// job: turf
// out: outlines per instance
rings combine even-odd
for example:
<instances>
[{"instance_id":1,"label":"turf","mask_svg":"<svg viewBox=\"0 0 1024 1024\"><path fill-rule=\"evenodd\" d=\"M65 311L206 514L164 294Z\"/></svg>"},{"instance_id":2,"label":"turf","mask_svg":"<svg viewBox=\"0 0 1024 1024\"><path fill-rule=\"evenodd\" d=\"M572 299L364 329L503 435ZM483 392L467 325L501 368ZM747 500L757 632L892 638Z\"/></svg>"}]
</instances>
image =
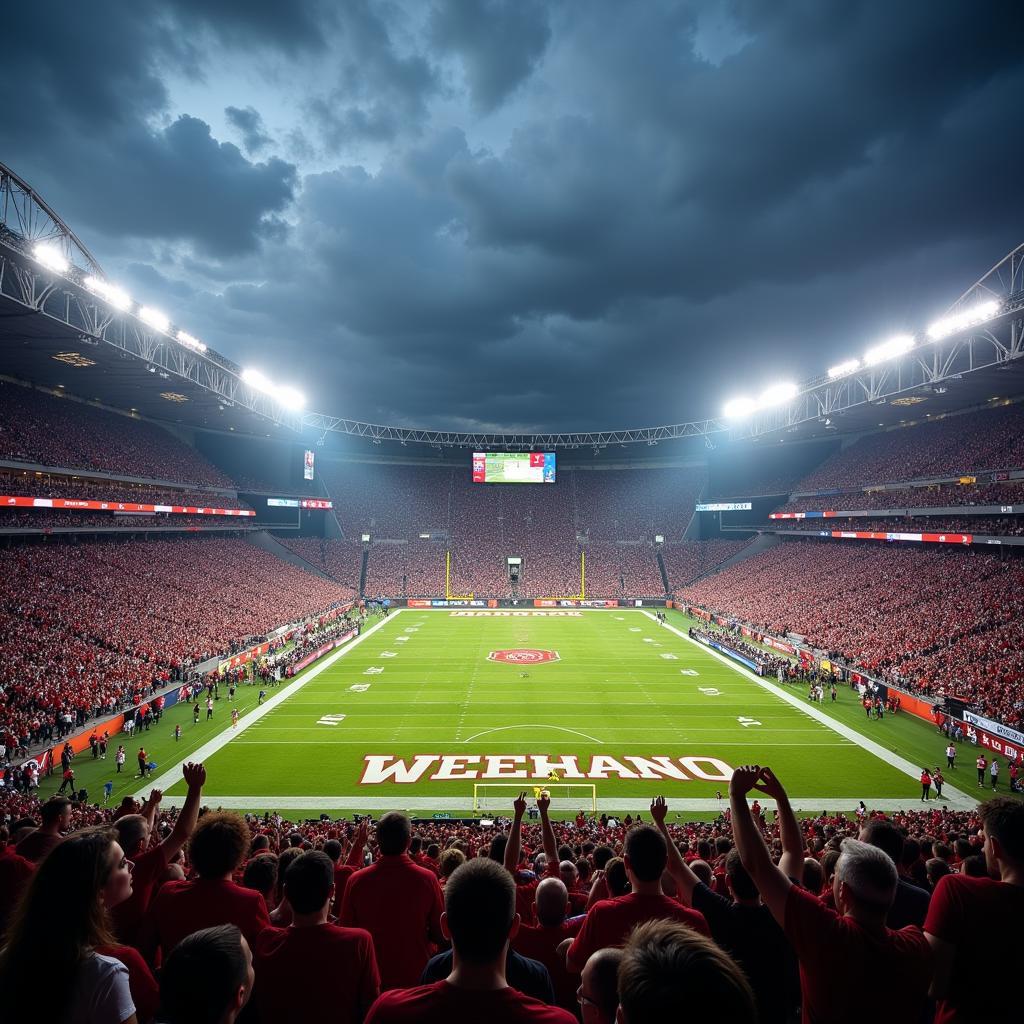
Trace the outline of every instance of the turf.
<instances>
[{"instance_id":1,"label":"turf","mask_svg":"<svg viewBox=\"0 0 1024 1024\"><path fill-rule=\"evenodd\" d=\"M771 764L797 800L822 802L863 799L915 800L915 784L908 776L778 698L699 647L665 629L639 611L585 612L571 616L489 617L409 610L397 615L207 759L209 798L242 798L254 808L293 807L340 809L379 801L379 807L471 802L473 781L430 779L436 764L415 783L360 784L367 754L406 759L425 754L576 756L584 770L595 755L716 759L730 767L753 760ZM714 800L725 782L691 777L685 781L629 779L614 775L593 781L603 807L664 793L671 799ZM525 667L488 660L489 652L517 647L557 651L559 660ZM854 694L843 689L841 711L857 712ZM871 738L884 741L885 723L872 723ZM345 715L336 725L322 722L329 715Z\"/></svg>"}]
</instances>

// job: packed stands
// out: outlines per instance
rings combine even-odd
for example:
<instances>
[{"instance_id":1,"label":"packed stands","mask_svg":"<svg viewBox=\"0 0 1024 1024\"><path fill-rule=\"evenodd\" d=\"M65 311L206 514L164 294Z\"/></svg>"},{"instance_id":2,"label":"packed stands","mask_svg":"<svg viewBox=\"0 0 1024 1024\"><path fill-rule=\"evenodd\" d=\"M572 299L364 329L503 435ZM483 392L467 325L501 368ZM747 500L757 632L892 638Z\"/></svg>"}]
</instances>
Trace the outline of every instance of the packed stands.
<instances>
[{"instance_id":1,"label":"packed stands","mask_svg":"<svg viewBox=\"0 0 1024 1024\"><path fill-rule=\"evenodd\" d=\"M1021 504L1024 500L1024 482L1009 481L980 485L964 485L956 484L928 487L889 488L869 491L860 490L825 496L805 496L791 500L776 511L783 512L842 510L859 510L956 506Z\"/></svg>"},{"instance_id":2,"label":"packed stands","mask_svg":"<svg viewBox=\"0 0 1024 1024\"><path fill-rule=\"evenodd\" d=\"M233 481L219 469L173 435L150 422L118 414L79 402L0 381L0 458L71 469L97 470L124 475L235 489Z\"/></svg>"},{"instance_id":3,"label":"packed stands","mask_svg":"<svg viewBox=\"0 0 1024 1024\"><path fill-rule=\"evenodd\" d=\"M684 542L680 544L665 544L662 550L662 556L671 589L678 589L707 574L743 549L751 540L712 539L703 541Z\"/></svg>"},{"instance_id":4,"label":"packed stands","mask_svg":"<svg viewBox=\"0 0 1024 1024\"><path fill-rule=\"evenodd\" d=\"M765 528L791 530L819 533L823 530L890 532L950 532L1004 536L1024 536L1024 515L1002 516L987 514L983 515L955 517L945 515L878 518L868 517L837 517L825 519L819 518L800 520L775 520L767 524Z\"/></svg>"},{"instance_id":5,"label":"packed stands","mask_svg":"<svg viewBox=\"0 0 1024 1024\"><path fill-rule=\"evenodd\" d=\"M1007 470L1024 466L1024 406L1012 405L942 418L899 429L867 435L832 456L805 477L793 488L794 492L846 489L865 485L933 477L947 477L987 470Z\"/></svg>"},{"instance_id":6,"label":"packed stands","mask_svg":"<svg viewBox=\"0 0 1024 1024\"><path fill-rule=\"evenodd\" d=\"M362 565L363 545L357 540L277 537L278 542L297 555L343 584L358 589Z\"/></svg>"},{"instance_id":7,"label":"packed stands","mask_svg":"<svg viewBox=\"0 0 1024 1024\"><path fill-rule=\"evenodd\" d=\"M563 479L569 478L574 486L577 525L580 533L587 535L593 541L653 542L655 535L663 535L668 541L681 539L694 513L695 505L707 478L703 468L638 468L626 470L580 470L563 474Z\"/></svg>"},{"instance_id":8,"label":"packed stands","mask_svg":"<svg viewBox=\"0 0 1024 1024\"><path fill-rule=\"evenodd\" d=\"M413 540L405 542L379 542L371 545L367 565L365 592L368 596L415 597L444 595L445 591L445 548L443 543L425 540Z\"/></svg>"},{"instance_id":9,"label":"packed stands","mask_svg":"<svg viewBox=\"0 0 1024 1024\"><path fill-rule=\"evenodd\" d=\"M228 650L243 640L352 598L354 590L304 572L239 538L208 537L20 546L0 551L0 732L33 738L66 707L81 717L118 707L177 670Z\"/></svg>"},{"instance_id":10,"label":"packed stands","mask_svg":"<svg viewBox=\"0 0 1024 1024\"><path fill-rule=\"evenodd\" d=\"M632 596L659 596L665 592L653 545L646 543L602 543L589 542L585 548L586 561L585 588L587 595L596 598L618 598Z\"/></svg>"},{"instance_id":11,"label":"packed stands","mask_svg":"<svg viewBox=\"0 0 1024 1024\"><path fill-rule=\"evenodd\" d=\"M680 600L737 617L775 635L793 632L805 637L809 644L893 683L928 694L962 696L979 704L984 713L1013 725L1024 720L1024 621L1019 613L1019 594L1024 592L1024 561L971 550L800 540L779 544L678 592Z\"/></svg>"},{"instance_id":12,"label":"packed stands","mask_svg":"<svg viewBox=\"0 0 1024 1024\"><path fill-rule=\"evenodd\" d=\"M9 508L0 506L0 529L44 530L60 528L83 529L119 529L136 531L157 528L199 530L218 529L241 530L257 528L251 518L180 513L144 513L88 512L69 510Z\"/></svg>"}]
</instances>

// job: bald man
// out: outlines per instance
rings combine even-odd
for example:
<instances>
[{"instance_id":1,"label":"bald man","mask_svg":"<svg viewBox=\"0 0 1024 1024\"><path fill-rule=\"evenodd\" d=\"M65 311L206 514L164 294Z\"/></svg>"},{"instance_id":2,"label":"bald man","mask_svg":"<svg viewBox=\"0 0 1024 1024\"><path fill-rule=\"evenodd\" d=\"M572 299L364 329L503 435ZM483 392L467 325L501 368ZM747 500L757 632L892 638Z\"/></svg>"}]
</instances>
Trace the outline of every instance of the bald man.
<instances>
[{"instance_id":1,"label":"bald man","mask_svg":"<svg viewBox=\"0 0 1024 1024\"><path fill-rule=\"evenodd\" d=\"M572 1012L577 1006L577 979L567 971L563 955L558 955L558 948L565 940L574 938L582 925L584 917L567 917L569 906L569 895L565 884L559 878L547 877L540 882L535 892L537 925L522 924L512 940L512 948L522 955L543 963L550 973L557 1005Z\"/></svg>"},{"instance_id":2,"label":"bald man","mask_svg":"<svg viewBox=\"0 0 1024 1024\"><path fill-rule=\"evenodd\" d=\"M581 1010L583 1024L614 1024L618 1007L618 969L623 956L623 950L618 948L607 948L596 951L588 960L581 974L577 998Z\"/></svg>"}]
</instances>

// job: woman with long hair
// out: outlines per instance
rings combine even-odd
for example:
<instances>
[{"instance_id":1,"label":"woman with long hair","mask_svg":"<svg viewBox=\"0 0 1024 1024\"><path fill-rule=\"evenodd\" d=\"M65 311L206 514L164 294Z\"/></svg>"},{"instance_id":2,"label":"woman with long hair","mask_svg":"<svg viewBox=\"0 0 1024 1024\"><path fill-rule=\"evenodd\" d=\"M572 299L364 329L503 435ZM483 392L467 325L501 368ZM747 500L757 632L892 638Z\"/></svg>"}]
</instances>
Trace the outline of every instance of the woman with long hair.
<instances>
[{"instance_id":1,"label":"woman with long hair","mask_svg":"<svg viewBox=\"0 0 1024 1024\"><path fill-rule=\"evenodd\" d=\"M109 908L126 899L132 891L131 868L111 829L86 829L65 839L44 858L19 902L0 953L0 1011L6 1020L21 1021L36 1019L59 1020L67 1024L137 1024L136 1008L130 993L128 969L117 959L97 952L98 948L115 944L110 929Z\"/></svg>"}]
</instances>

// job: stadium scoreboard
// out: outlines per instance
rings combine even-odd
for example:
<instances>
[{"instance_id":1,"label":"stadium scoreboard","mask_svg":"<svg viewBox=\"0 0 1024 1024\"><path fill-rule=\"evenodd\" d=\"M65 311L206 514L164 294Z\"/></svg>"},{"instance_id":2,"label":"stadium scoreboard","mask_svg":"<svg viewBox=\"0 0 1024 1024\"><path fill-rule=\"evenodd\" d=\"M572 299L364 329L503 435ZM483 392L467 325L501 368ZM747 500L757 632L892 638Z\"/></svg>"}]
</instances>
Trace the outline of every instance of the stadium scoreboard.
<instances>
[{"instance_id":1,"label":"stadium scoreboard","mask_svg":"<svg viewBox=\"0 0 1024 1024\"><path fill-rule=\"evenodd\" d=\"M552 452L538 453L534 452L516 453L484 453L478 452L473 454L472 471L472 479L474 483L512 484L521 483L554 483L556 479L556 455Z\"/></svg>"}]
</instances>

